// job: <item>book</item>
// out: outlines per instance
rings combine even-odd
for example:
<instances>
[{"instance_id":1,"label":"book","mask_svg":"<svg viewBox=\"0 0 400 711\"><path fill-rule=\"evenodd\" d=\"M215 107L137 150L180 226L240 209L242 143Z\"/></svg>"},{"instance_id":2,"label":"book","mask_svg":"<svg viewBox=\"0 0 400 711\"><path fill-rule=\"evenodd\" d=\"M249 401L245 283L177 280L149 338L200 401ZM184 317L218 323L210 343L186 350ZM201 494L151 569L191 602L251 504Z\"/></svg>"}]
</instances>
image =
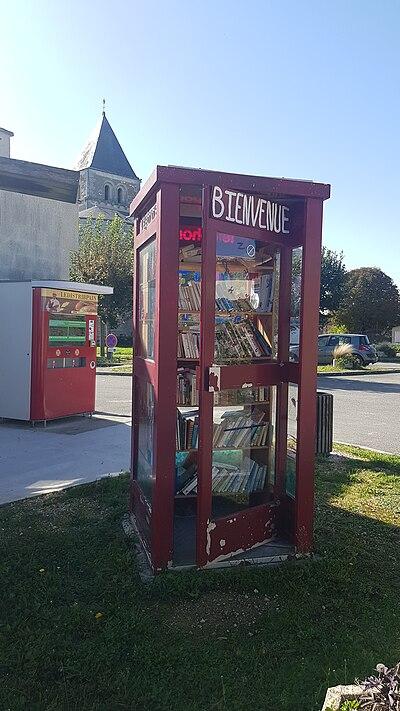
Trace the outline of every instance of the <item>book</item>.
<instances>
[{"instance_id":1,"label":"book","mask_svg":"<svg viewBox=\"0 0 400 711\"><path fill-rule=\"evenodd\" d=\"M199 397L196 382L196 376L195 371L187 368L178 368L177 373L177 405L186 406L198 405Z\"/></svg>"},{"instance_id":2,"label":"book","mask_svg":"<svg viewBox=\"0 0 400 711\"><path fill-rule=\"evenodd\" d=\"M227 468L227 465L215 463L212 469L212 494L229 495L237 494L242 495L247 495L255 491L260 491L264 489L267 472L267 467L251 460L242 463L246 470L235 468L233 471ZM195 471L177 477L176 493L185 496L197 493L197 466Z\"/></svg>"}]
</instances>

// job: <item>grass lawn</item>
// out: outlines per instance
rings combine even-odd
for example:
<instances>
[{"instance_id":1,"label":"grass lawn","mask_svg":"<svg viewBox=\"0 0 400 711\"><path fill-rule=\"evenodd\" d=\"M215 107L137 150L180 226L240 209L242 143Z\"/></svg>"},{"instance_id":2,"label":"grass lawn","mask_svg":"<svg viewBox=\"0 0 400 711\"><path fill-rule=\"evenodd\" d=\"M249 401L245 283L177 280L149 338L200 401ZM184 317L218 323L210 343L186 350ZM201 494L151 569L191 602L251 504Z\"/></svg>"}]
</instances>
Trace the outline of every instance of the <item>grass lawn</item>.
<instances>
[{"instance_id":1,"label":"grass lawn","mask_svg":"<svg viewBox=\"0 0 400 711\"><path fill-rule=\"evenodd\" d=\"M358 369L346 369L331 365L318 365L317 370L318 374L331 373L345 373L349 375L364 374L377 374L375 373L384 374L389 374L392 372L397 372L400 368L400 362L399 362L396 369L396 363L393 363L393 368L383 367L378 364L360 368Z\"/></svg>"},{"instance_id":2,"label":"grass lawn","mask_svg":"<svg viewBox=\"0 0 400 711\"><path fill-rule=\"evenodd\" d=\"M124 346L117 346L114 352L113 357L111 361L106 357L100 356L100 349L101 348L97 347L97 365L108 365L118 363L132 362L133 356L133 351L132 346L122 347Z\"/></svg>"},{"instance_id":3,"label":"grass lawn","mask_svg":"<svg viewBox=\"0 0 400 711\"><path fill-rule=\"evenodd\" d=\"M368 675L379 661L392 666L400 659L400 457L375 454L343 446L346 456L319 462L317 479L316 560L288 563L273 569L242 568L220 571L161 575L150 586L139 582L131 543L122 534L121 519L126 510L128 478L114 478L5 506L0 509L1 565L0 709L45 711L100 710L109 711L214 710L311 711L320 709L327 687Z\"/></svg>"}]
</instances>

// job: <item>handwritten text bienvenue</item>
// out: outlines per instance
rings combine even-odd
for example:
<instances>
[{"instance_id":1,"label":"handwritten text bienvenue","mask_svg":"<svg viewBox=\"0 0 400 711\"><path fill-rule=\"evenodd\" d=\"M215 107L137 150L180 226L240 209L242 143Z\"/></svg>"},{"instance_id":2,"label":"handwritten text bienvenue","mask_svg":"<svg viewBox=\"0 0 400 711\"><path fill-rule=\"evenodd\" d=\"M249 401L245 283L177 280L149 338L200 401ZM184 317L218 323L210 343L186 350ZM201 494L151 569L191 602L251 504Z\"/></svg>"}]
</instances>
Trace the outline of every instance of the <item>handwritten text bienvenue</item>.
<instances>
[{"instance_id":1,"label":"handwritten text bienvenue","mask_svg":"<svg viewBox=\"0 0 400 711\"><path fill-rule=\"evenodd\" d=\"M256 196L230 190L223 190L218 186L213 186L212 191L212 217L216 219L221 219L230 222L260 229L279 234L289 234L289 207L267 199Z\"/></svg>"}]
</instances>

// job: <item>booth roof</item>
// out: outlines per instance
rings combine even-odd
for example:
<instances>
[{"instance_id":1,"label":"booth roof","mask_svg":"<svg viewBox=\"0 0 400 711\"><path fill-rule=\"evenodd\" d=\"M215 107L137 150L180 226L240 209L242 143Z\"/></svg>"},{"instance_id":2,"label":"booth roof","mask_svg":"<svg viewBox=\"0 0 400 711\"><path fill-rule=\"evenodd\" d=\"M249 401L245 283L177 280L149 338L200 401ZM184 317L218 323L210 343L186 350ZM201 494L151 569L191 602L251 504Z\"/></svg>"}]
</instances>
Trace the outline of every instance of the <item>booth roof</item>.
<instances>
[{"instance_id":1,"label":"booth roof","mask_svg":"<svg viewBox=\"0 0 400 711\"><path fill-rule=\"evenodd\" d=\"M50 280L20 280L16 281L6 280L0 280L0 284L12 284L21 283L30 284L32 288L38 288L61 289L71 291L76 291L99 294L113 294L113 287L92 284L76 283L77 282Z\"/></svg>"},{"instance_id":2,"label":"booth roof","mask_svg":"<svg viewBox=\"0 0 400 711\"><path fill-rule=\"evenodd\" d=\"M302 198L319 198L323 200L330 198L330 185L302 179L281 178L224 172L176 166L169 166L157 165L139 192L134 198L130 206L130 217L147 200L150 193L154 193L162 182L167 183L201 185L220 185L230 189L248 192L256 192L261 194L279 196L288 196Z\"/></svg>"}]
</instances>

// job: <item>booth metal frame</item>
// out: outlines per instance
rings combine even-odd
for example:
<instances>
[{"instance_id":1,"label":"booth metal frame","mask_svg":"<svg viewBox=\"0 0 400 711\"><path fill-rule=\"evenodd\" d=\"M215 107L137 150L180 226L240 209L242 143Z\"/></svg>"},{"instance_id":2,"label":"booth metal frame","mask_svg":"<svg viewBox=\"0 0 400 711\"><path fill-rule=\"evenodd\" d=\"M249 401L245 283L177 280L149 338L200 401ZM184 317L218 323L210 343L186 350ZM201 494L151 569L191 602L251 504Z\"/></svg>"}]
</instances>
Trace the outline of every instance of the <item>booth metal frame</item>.
<instances>
[{"instance_id":1,"label":"booth metal frame","mask_svg":"<svg viewBox=\"0 0 400 711\"><path fill-rule=\"evenodd\" d=\"M134 290L133 331L137 338L139 324L138 301L138 251L155 238L157 247L155 271L156 289L154 345L154 359L144 358L135 347L133 371L132 471L130 494L130 510L152 569L159 571L173 566L174 526L174 486L176 446L175 431L177 354L178 271L179 267L180 191L182 186L202 186L202 290L200 320L201 328L200 357L198 367L200 404L199 471L197 503L196 567L207 567L218 559L228 560L233 551L253 548L268 525L268 506L257 506L235 517L234 527L229 519L218 521L210 543L211 501L212 493L210 477L212 450L212 398L214 389L237 388L247 382L277 386L275 494L280 503L277 527L289 535L294 555L311 553L313 545L314 492L314 471L316 424L317 340L319 317L320 275L323 201L330 197L330 185L299 180L270 178L158 165L131 204L131 215L134 219ZM216 236L221 230L221 221L212 216L211 191L216 184L222 189L294 202L298 216L296 229L287 234L280 234L241 224L229 224L229 230L237 237L249 237L276 245L280 251L279 301L277 357L273 362L214 367L214 329L210 326L214 321L214 294L210 286L215 280ZM135 393L138 380L152 383L155 396L153 469L154 487L151 507L136 480L135 466L137 451L138 418L135 412ZM299 363L290 362L289 356L292 250L302 246L302 264ZM285 472L287 455L288 383L298 384L296 482L295 498L289 497L285 490ZM231 542L225 556L220 556L216 541L227 536L227 527Z\"/></svg>"}]
</instances>

